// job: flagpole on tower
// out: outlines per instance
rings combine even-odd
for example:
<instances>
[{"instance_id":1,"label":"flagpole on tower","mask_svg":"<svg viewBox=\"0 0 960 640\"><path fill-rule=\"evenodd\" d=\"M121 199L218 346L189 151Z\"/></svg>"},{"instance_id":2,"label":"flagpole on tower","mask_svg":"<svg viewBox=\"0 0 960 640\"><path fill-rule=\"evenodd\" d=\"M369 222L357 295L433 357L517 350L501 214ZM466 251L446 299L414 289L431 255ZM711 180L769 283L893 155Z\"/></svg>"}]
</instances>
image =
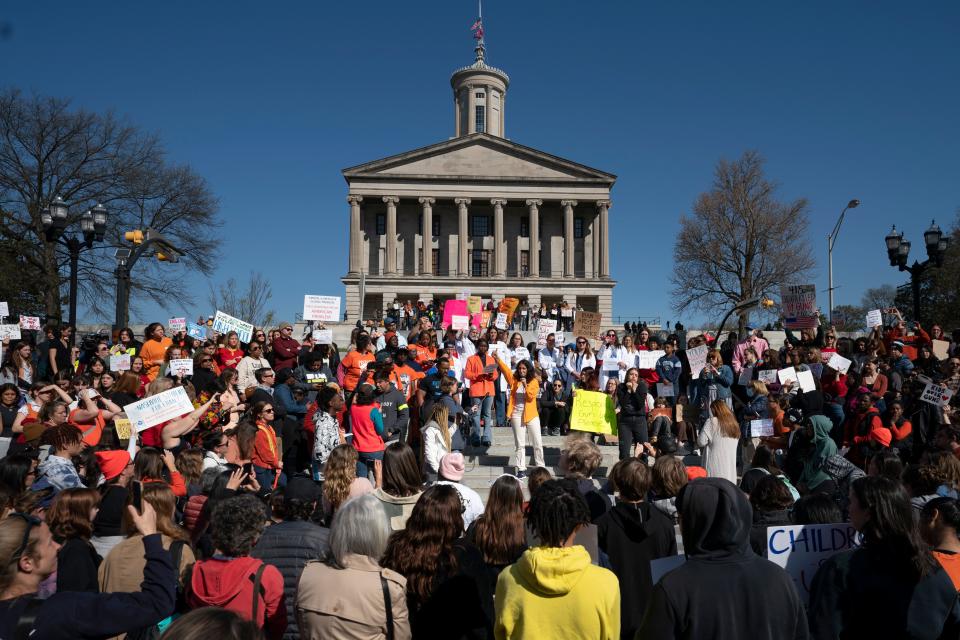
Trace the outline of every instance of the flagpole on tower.
<instances>
[{"instance_id":1,"label":"flagpole on tower","mask_svg":"<svg viewBox=\"0 0 960 640\"><path fill-rule=\"evenodd\" d=\"M476 60L483 63L485 55L485 50L484 31L482 19L482 0L478 0L478 17L470 29L474 32L474 37L477 41L477 45L475 49L476 55Z\"/></svg>"}]
</instances>

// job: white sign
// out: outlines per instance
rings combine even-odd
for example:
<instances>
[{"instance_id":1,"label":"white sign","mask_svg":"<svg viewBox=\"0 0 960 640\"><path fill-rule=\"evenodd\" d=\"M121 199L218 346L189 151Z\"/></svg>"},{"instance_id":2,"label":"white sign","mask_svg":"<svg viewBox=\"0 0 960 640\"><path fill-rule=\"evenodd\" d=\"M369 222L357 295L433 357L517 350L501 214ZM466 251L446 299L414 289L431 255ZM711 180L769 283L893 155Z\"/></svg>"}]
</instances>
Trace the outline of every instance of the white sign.
<instances>
[{"instance_id":1,"label":"white sign","mask_svg":"<svg viewBox=\"0 0 960 640\"><path fill-rule=\"evenodd\" d=\"M181 376L185 377L193 375L193 360L188 358L183 359L171 359L169 363L168 375Z\"/></svg>"},{"instance_id":2,"label":"white sign","mask_svg":"<svg viewBox=\"0 0 960 640\"><path fill-rule=\"evenodd\" d=\"M498 312L496 318L494 326L498 329L507 330L507 313Z\"/></svg>"},{"instance_id":3,"label":"white sign","mask_svg":"<svg viewBox=\"0 0 960 640\"><path fill-rule=\"evenodd\" d=\"M340 312L341 298L337 296L304 295L304 302L303 319L309 321L324 321L337 322L340 318Z\"/></svg>"},{"instance_id":4,"label":"white sign","mask_svg":"<svg viewBox=\"0 0 960 640\"><path fill-rule=\"evenodd\" d=\"M183 386L178 386L161 393L124 406L124 411L137 433L166 421L188 414L195 410Z\"/></svg>"},{"instance_id":5,"label":"white sign","mask_svg":"<svg viewBox=\"0 0 960 640\"><path fill-rule=\"evenodd\" d=\"M954 393L948 388L944 386L932 383L928 383L925 387L920 400L939 406L944 407L948 405Z\"/></svg>"},{"instance_id":6,"label":"white sign","mask_svg":"<svg viewBox=\"0 0 960 640\"><path fill-rule=\"evenodd\" d=\"M6 339L15 340L21 339L21 333L19 324L0 324L0 340Z\"/></svg>"},{"instance_id":7,"label":"white sign","mask_svg":"<svg viewBox=\"0 0 960 640\"><path fill-rule=\"evenodd\" d=\"M572 317L573 315L573 310L571 309L561 309L561 314L560 312L561 317Z\"/></svg>"},{"instance_id":8,"label":"white sign","mask_svg":"<svg viewBox=\"0 0 960 640\"><path fill-rule=\"evenodd\" d=\"M846 374L852 362L848 359L835 352L830 355L827 366L835 370L840 374Z\"/></svg>"},{"instance_id":9,"label":"white sign","mask_svg":"<svg viewBox=\"0 0 960 640\"><path fill-rule=\"evenodd\" d=\"M738 384L741 386L747 386L751 383L753 375L753 366L748 366L741 369L741 371L738 380Z\"/></svg>"},{"instance_id":10,"label":"white sign","mask_svg":"<svg viewBox=\"0 0 960 640\"><path fill-rule=\"evenodd\" d=\"M618 359L614 358L603 360L602 367L602 371L613 372L619 372L620 366L619 368L620 363Z\"/></svg>"},{"instance_id":11,"label":"white sign","mask_svg":"<svg viewBox=\"0 0 960 640\"><path fill-rule=\"evenodd\" d=\"M868 328L872 328L882 326L883 322L882 311L878 309L869 311L866 315L866 323Z\"/></svg>"},{"instance_id":12,"label":"white sign","mask_svg":"<svg viewBox=\"0 0 960 640\"><path fill-rule=\"evenodd\" d=\"M526 347L516 347L514 351L512 359L514 365L519 362L526 360L530 361L530 353Z\"/></svg>"},{"instance_id":13,"label":"white sign","mask_svg":"<svg viewBox=\"0 0 960 640\"><path fill-rule=\"evenodd\" d=\"M131 356L127 353L110 355L110 369L115 372L124 371L129 371L131 367Z\"/></svg>"},{"instance_id":14,"label":"white sign","mask_svg":"<svg viewBox=\"0 0 960 640\"><path fill-rule=\"evenodd\" d=\"M187 328L186 325L186 319L182 317L178 318L170 318L168 321L168 327L171 333L175 333L183 331L185 332Z\"/></svg>"},{"instance_id":15,"label":"white sign","mask_svg":"<svg viewBox=\"0 0 960 640\"><path fill-rule=\"evenodd\" d=\"M836 553L860 547L862 538L850 524L838 524L812 525L786 525L767 528L767 556L769 560L781 567L791 576L805 605L809 602L810 588L815 574L822 563Z\"/></svg>"},{"instance_id":16,"label":"white sign","mask_svg":"<svg viewBox=\"0 0 960 640\"><path fill-rule=\"evenodd\" d=\"M637 367L640 369L654 369L658 360L665 355L665 352L661 350L655 351L638 351L638 363Z\"/></svg>"},{"instance_id":17,"label":"white sign","mask_svg":"<svg viewBox=\"0 0 960 640\"><path fill-rule=\"evenodd\" d=\"M236 331L241 342L249 343L252 337L253 329L253 325L218 310L214 318L213 330L220 334L225 334L231 331Z\"/></svg>"},{"instance_id":18,"label":"white sign","mask_svg":"<svg viewBox=\"0 0 960 640\"><path fill-rule=\"evenodd\" d=\"M790 382L797 383L797 372L794 367L789 367L777 371L777 376L781 384L783 384L789 381Z\"/></svg>"},{"instance_id":19,"label":"white sign","mask_svg":"<svg viewBox=\"0 0 960 640\"><path fill-rule=\"evenodd\" d=\"M754 419L750 421L750 431L751 437L771 437L774 435L773 428L773 419Z\"/></svg>"},{"instance_id":20,"label":"white sign","mask_svg":"<svg viewBox=\"0 0 960 640\"><path fill-rule=\"evenodd\" d=\"M798 383L802 392L806 393L815 391L816 387L813 373L809 370L805 370L801 371L797 371L796 374Z\"/></svg>"},{"instance_id":21,"label":"white sign","mask_svg":"<svg viewBox=\"0 0 960 640\"><path fill-rule=\"evenodd\" d=\"M777 383L777 377L778 371L771 369L766 370L762 370L758 371L758 379L766 384L772 384Z\"/></svg>"},{"instance_id":22,"label":"white sign","mask_svg":"<svg viewBox=\"0 0 960 640\"><path fill-rule=\"evenodd\" d=\"M556 332L557 322L555 319L541 319L538 324L538 334L537 345L539 349L546 345L546 339L549 334Z\"/></svg>"},{"instance_id":23,"label":"white sign","mask_svg":"<svg viewBox=\"0 0 960 640\"><path fill-rule=\"evenodd\" d=\"M555 345L563 345L565 342L565 335L563 331L555 331Z\"/></svg>"},{"instance_id":24,"label":"white sign","mask_svg":"<svg viewBox=\"0 0 960 640\"><path fill-rule=\"evenodd\" d=\"M697 347L686 351L687 358L690 366L692 378L698 378L702 370L705 368L707 356L709 349L707 345L701 345Z\"/></svg>"},{"instance_id":25,"label":"white sign","mask_svg":"<svg viewBox=\"0 0 960 640\"><path fill-rule=\"evenodd\" d=\"M944 340L934 339L932 341L932 352L937 359L942 361L947 359L949 354L949 349L950 343Z\"/></svg>"},{"instance_id":26,"label":"white sign","mask_svg":"<svg viewBox=\"0 0 960 640\"><path fill-rule=\"evenodd\" d=\"M674 391L672 383L657 383L657 393L658 397L674 397Z\"/></svg>"},{"instance_id":27,"label":"white sign","mask_svg":"<svg viewBox=\"0 0 960 640\"><path fill-rule=\"evenodd\" d=\"M0 318L7 317L9 314L8 303L5 301L0 301Z\"/></svg>"},{"instance_id":28,"label":"white sign","mask_svg":"<svg viewBox=\"0 0 960 640\"><path fill-rule=\"evenodd\" d=\"M40 330L40 321L39 317L21 316L19 324L21 329L28 330Z\"/></svg>"},{"instance_id":29,"label":"white sign","mask_svg":"<svg viewBox=\"0 0 960 640\"><path fill-rule=\"evenodd\" d=\"M455 330L459 331L464 330L468 330L469 326L469 316L459 315L451 315L451 327Z\"/></svg>"},{"instance_id":30,"label":"white sign","mask_svg":"<svg viewBox=\"0 0 960 640\"><path fill-rule=\"evenodd\" d=\"M328 344L328 345L333 343L332 336L332 330L326 329L319 329L317 330L313 330L311 335L314 341L318 344Z\"/></svg>"}]
</instances>

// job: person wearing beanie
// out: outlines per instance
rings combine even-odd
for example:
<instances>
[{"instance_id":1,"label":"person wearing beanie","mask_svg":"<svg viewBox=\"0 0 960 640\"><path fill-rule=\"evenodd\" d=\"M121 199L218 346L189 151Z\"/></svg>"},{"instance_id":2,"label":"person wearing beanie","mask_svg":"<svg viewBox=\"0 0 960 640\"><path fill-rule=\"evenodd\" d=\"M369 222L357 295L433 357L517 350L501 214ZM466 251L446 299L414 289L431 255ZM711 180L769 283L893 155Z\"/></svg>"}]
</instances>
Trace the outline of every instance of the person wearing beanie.
<instances>
[{"instance_id":1,"label":"person wearing beanie","mask_svg":"<svg viewBox=\"0 0 960 640\"><path fill-rule=\"evenodd\" d=\"M438 474L439 478L437 484L446 484L454 487L458 492L464 507L463 517L466 530L484 511L484 505L481 497L475 490L461 483L465 470L465 462L463 454L459 452L453 452L443 456L440 463Z\"/></svg>"},{"instance_id":2,"label":"person wearing beanie","mask_svg":"<svg viewBox=\"0 0 960 640\"><path fill-rule=\"evenodd\" d=\"M128 495L127 486L133 474L134 468L130 454L125 450L109 450L95 452L104 480L98 489L101 495L99 509L93 521L93 534L90 541L93 547L102 558L106 558L110 551L125 538L122 533L122 522Z\"/></svg>"}]
</instances>

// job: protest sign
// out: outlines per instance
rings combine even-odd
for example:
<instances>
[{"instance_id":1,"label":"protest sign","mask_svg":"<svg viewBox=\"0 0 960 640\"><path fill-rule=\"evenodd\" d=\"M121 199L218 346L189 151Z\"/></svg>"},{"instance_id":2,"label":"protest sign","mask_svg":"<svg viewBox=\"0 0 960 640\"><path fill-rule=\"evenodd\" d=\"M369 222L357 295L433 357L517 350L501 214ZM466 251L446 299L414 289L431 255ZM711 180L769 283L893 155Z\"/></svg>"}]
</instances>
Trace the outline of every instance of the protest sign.
<instances>
[{"instance_id":1,"label":"protest sign","mask_svg":"<svg viewBox=\"0 0 960 640\"><path fill-rule=\"evenodd\" d=\"M784 318L784 323L787 328L792 329L815 328L818 323L816 312L816 290L813 284L787 285L781 287L781 306Z\"/></svg>"},{"instance_id":2,"label":"protest sign","mask_svg":"<svg viewBox=\"0 0 960 640\"><path fill-rule=\"evenodd\" d=\"M783 384L789 381L797 384L797 373L794 367L789 367L777 371L777 377L781 384Z\"/></svg>"},{"instance_id":3,"label":"protest sign","mask_svg":"<svg viewBox=\"0 0 960 640\"><path fill-rule=\"evenodd\" d=\"M132 425L130 419L121 417L114 417L114 426L118 440L127 440L131 438L132 434Z\"/></svg>"},{"instance_id":4,"label":"protest sign","mask_svg":"<svg viewBox=\"0 0 960 640\"><path fill-rule=\"evenodd\" d=\"M938 360L942 361L948 358L950 342L944 340L932 339L932 351L934 355Z\"/></svg>"},{"instance_id":5,"label":"protest sign","mask_svg":"<svg viewBox=\"0 0 960 640\"><path fill-rule=\"evenodd\" d=\"M317 330L313 330L311 335L314 341L318 344L328 344L328 345L333 343L332 336L332 330L326 329L319 329Z\"/></svg>"},{"instance_id":6,"label":"protest sign","mask_svg":"<svg viewBox=\"0 0 960 640\"><path fill-rule=\"evenodd\" d=\"M816 387L813 373L809 370L803 370L801 371L796 371L797 381L802 392L806 393L815 391Z\"/></svg>"},{"instance_id":7,"label":"protest sign","mask_svg":"<svg viewBox=\"0 0 960 640\"><path fill-rule=\"evenodd\" d=\"M931 382L926 384L921 397L921 400L938 406L945 407L948 405L954 393L945 386L935 384Z\"/></svg>"},{"instance_id":8,"label":"protest sign","mask_svg":"<svg viewBox=\"0 0 960 640\"><path fill-rule=\"evenodd\" d=\"M837 524L809 525L786 525L767 528L767 545L768 559L784 569L795 582L798 592L805 606L809 601L810 586L819 566L834 554L856 548L860 546L862 538L849 523Z\"/></svg>"},{"instance_id":9,"label":"protest sign","mask_svg":"<svg viewBox=\"0 0 960 640\"><path fill-rule=\"evenodd\" d=\"M206 328L198 324L188 322L186 327L187 335L193 339L202 340L206 339Z\"/></svg>"},{"instance_id":10,"label":"protest sign","mask_svg":"<svg viewBox=\"0 0 960 640\"><path fill-rule=\"evenodd\" d=\"M738 384L741 386L748 386L752 380L753 372L753 367L747 366L742 369L738 378Z\"/></svg>"},{"instance_id":11,"label":"protest sign","mask_svg":"<svg viewBox=\"0 0 960 640\"><path fill-rule=\"evenodd\" d=\"M830 355L826 365L841 374L846 374L852 362L848 359L835 352Z\"/></svg>"},{"instance_id":12,"label":"protest sign","mask_svg":"<svg viewBox=\"0 0 960 640\"><path fill-rule=\"evenodd\" d=\"M516 365L515 364L521 361L527 360L528 362L530 359L530 353L526 347L518 347L514 349L512 360L512 364Z\"/></svg>"},{"instance_id":13,"label":"protest sign","mask_svg":"<svg viewBox=\"0 0 960 640\"><path fill-rule=\"evenodd\" d=\"M778 371L771 369L767 370L762 370L758 371L758 379L766 384L770 384L777 383L777 377Z\"/></svg>"},{"instance_id":14,"label":"protest sign","mask_svg":"<svg viewBox=\"0 0 960 640\"><path fill-rule=\"evenodd\" d=\"M40 321L39 317L21 316L19 323L21 329L28 330L40 330Z\"/></svg>"},{"instance_id":15,"label":"protest sign","mask_svg":"<svg viewBox=\"0 0 960 640\"><path fill-rule=\"evenodd\" d=\"M0 340L6 339L13 340L17 340L21 339L21 333L19 324L0 324Z\"/></svg>"},{"instance_id":16,"label":"protest sign","mask_svg":"<svg viewBox=\"0 0 960 640\"><path fill-rule=\"evenodd\" d=\"M498 311L506 314L508 323L512 321L512 318L520 302L517 298L504 298L499 304Z\"/></svg>"},{"instance_id":17,"label":"protest sign","mask_svg":"<svg viewBox=\"0 0 960 640\"><path fill-rule=\"evenodd\" d=\"M181 317L182 318L170 318L168 321L168 328L171 333L176 333L182 331L186 331L186 319Z\"/></svg>"},{"instance_id":18,"label":"protest sign","mask_svg":"<svg viewBox=\"0 0 960 640\"><path fill-rule=\"evenodd\" d=\"M465 315L453 315L451 318L451 327L458 331L464 331L468 330L470 321L469 317Z\"/></svg>"},{"instance_id":19,"label":"protest sign","mask_svg":"<svg viewBox=\"0 0 960 640\"><path fill-rule=\"evenodd\" d=\"M307 371L305 374L305 380L306 384L311 385L325 385L327 382L327 378L326 374L322 373L313 372Z\"/></svg>"},{"instance_id":20,"label":"protest sign","mask_svg":"<svg viewBox=\"0 0 960 640\"><path fill-rule=\"evenodd\" d=\"M706 360L709 349L707 345L701 345L695 348L686 350L686 353L691 371L691 378L698 378L701 372L706 367Z\"/></svg>"},{"instance_id":21,"label":"protest sign","mask_svg":"<svg viewBox=\"0 0 960 640\"><path fill-rule=\"evenodd\" d=\"M306 321L322 321L337 322L340 318L341 297L334 296L304 295L304 300L303 319Z\"/></svg>"},{"instance_id":22,"label":"protest sign","mask_svg":"<svg viewBox=\"0 0 960 640\"><path fill-rule=\"evenodd\" d=\"M588 391L580 389L575 391L575 396L570 421L570 429L579 431L617 435L617 423L612 398L605 393Z\"/></svg>"},{"instance_id":23,"label":"protest sign","mask_svg":"<svg viewBox=\"0 0 960 640\"><path fill-rule=\"evenodd\" d=\"M868 328L878 327L883 325L882 311L879 309L869 311L866 315L866 323Z\"/></svg>"},{"instance_id":24,"label":"protest sign","mask_svg":"<svg viewBox=\"0 0 960 640\"><path fill-rule=\"evenodd\" d=\"M253 325L249 323L229 315L223 312L218 310L214 317L213 330L220 334L225 334L231 331L236 331L241 342L249 343L252 337L253 329Z\"/></svg>"},{"instance_id":25,"label":"protest sign","mask_svg":"<svg viewBox=\"0 0 960 640\"><path fill-rule=\"evenodd\" d=\"M565 343L565 335L563 331L555 331L555 344L562 347Z\"/></svg>"},{"instance_id":26,"label":"protest sign","mask_svg":"<svg viewBox=\"0 0 960 640\"><path fill-rule=\"evenodd\" d=\"M657 383L656 388L658 397L674 397L674 391L672 383Z\"/></svg>"},{"instance_id":27,"label":"protest sign","mask_svg":"<svg viewBox=\"0 0 960 640\"><path fill-rule=\"evenodd\" d=\"M561 317L572 317L573 315L573 309L572 309L566 308L568 309L561 309L560 313Z\"/></svg>"},{"instance_id":28,"label":"protest sign","mask_svg":"<svg viewBox=\"0 0 960 640\"><path fill-rule=\"evenodd\" d=\"M576 316L573 328L573 334L577 336L582 336L595 341L601 333L602 314L596 312L584 311L579 311Z\"/></svg>"},{"instance_id":29,"label":"protest sign","mask_svg":"<svg viewBox=\"0 0 960 640\"><path fill-rule=\"evenodd\" d=\"M498 312L495 321L494 325L497 329L506 330L508 325L508 314L503 312Z\"/></svg>"},{"instance_id":30,"label":"protest sign","mask_svg":"<svg viewBox=\"0 0 960 640\"><path fill-rule=\"evenodd\" d=\"M193 375L193 360L189 358L182 359L171 359L169 362L168 374L176 376L181 376L185 377Z\"/></svg>"},{"instance_id":31,"label":"protest sign","mask_svg":"<svg viewBox=\"0 0 960 640\"><path fill-rule=\"evenodd\" d=\"M602 360L602 370L609 372L619 372L620 366L620 362L616 357Z\"/></svg>"},{"instance_id":32,"label":"protest sign","mask_svg":"<svg viewBox=\"0 0 960 640\"><path fill-rule=\"evenodd\" d=\"M468 316L467 304L467 300L447 300L444 305L442 323L443 327L448 327L452 326L452 322L453 316Z\"/></svg>"},{"instance_id":33,"label":"protest sign","mask_svg":"<svg viewBox=\"0 0 960 640\"><path fill-rule=\"evenodd\" d=\"M751 437L771 437L774 435L773 428L773 419L754 419L750 421L750 433Z\"/></svg>"},{"instance_id":34,"label":"protest sign","mask_svg":"<svg viewBox=\"0 0 960 640\"><path fill-rule=\"evenodd\" d=\"M110 355L110 369L115 372L124 371L129 371L131 367L131 357L129 353L125 353L121 354Z\"/></svg>"},{"instance_id":35,"label":"protest sign","mask_svg":"<svg viewBox=\"0 0 960 640\"><path fill-rule=\"evenodd\" d=\"M137 433L161 423L193 412L194 408L183 386L177 386L164 392L124 406L123 409Z\"/></svg>"},{"instance_id":36,"label":"protest sign","mask_svg":"<svg viewBox=\"0 0 960 640\"><path fill-rule=\"evenodd\" d=\"M467 298L467 309L470 314L477 314L481 313L482 309L482 300L480 296L471 296Z\"/></svg>"},{"instance_id":37,"label":"protest sign","mask_svg":"<svg viewBox=\"0 0 960 640\"><path fill-rule=\"evenodd\" d=\"M538 334L537 345L539 349L546 345L546 339L549 334L556 332L557 322L555 319L541 319L538 324Z\"/></svg>"},{"instance_id":38,"label":"protest sign","mask_svg":"<svg viewBox=\"0 0 960 640\"><path fill-rule=\"evenodd\" d=\"M665 355L665 352L661 350L655 351L638 351L638 362L637 367L640 369L655 369L658 360Z\"/></svg>"},{"instance_id":39,"label":"protest sign","mask_svg":"<svg viewBox=\"0 0 960 640\"><path fill-rule=\"evenodd\" d=\"M0 301L0 318L3 318L9 315L8 303L5 301Z\"/></svg>"}]
</instances>

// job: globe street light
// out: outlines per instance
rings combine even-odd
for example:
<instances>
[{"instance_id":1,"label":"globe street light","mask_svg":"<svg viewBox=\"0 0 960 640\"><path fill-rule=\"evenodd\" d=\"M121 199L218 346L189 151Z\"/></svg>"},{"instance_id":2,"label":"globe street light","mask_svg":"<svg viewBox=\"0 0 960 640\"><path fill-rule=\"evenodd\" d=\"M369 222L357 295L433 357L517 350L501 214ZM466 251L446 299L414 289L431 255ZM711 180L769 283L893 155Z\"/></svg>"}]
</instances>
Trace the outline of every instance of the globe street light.
<instances>
[{"instance_id":1,"label":"globe street light","mask_svg":"<svg viewBox=\"0 0 960 640\"><path fill-rule=\"evenodd\" d=\"M834 288L833 284L832 253L835 242L844 218L845 212L849 209L856 208L861 202L857 199L851 199L841 213L833 230L828 236L828 280L829 316L830 324L833 325L833 296Z\"/></svg>"},{"instance_id":2,"label":"globe street light","mask_svg":"<svg viewBox=\"0 0 960 640\"><path fill-rule=\"evenodd\" d=\"M942 230L933 220L930 227L924 232L924 241L928 259L921 263L914 261L913 265L907 266L911 244L910 240L904 240L902 231L898 233L895 225L885 239L888 257L891 266L897 267L899 271L905 271L910 274L912 291L914 320L921 323L920 288L921 278L926 269L930 267L941 267L950 238L944 237Z\"/></svg>"}]
</instances>

